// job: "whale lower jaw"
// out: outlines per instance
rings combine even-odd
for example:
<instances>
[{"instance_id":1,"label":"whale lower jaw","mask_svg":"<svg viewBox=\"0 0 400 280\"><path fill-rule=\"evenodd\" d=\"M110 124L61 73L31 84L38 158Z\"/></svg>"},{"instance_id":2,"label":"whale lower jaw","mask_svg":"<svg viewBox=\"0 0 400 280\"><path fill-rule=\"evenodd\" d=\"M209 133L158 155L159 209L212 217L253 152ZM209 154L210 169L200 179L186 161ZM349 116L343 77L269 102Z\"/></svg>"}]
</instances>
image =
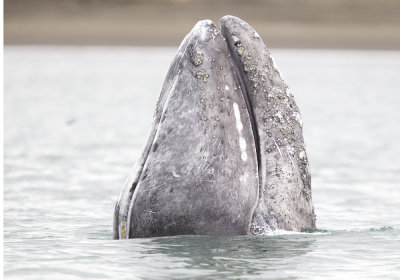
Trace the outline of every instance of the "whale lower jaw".
<instances>
[{"instance_id":1,"label":"whale lower jaw","mask_svg":"<svg viewBox=\"0 0 400 280\"><path fill-rule=\"evenodd\" d=\"M308 228L315 228L315 218L311 196L311 177L302 132L302 123L300 113L294 99L273 63L269 51L258 35L247 23L233 16L226 16L221 19L221 32L210 20L200 21L184 39L167 73L156 108L153 124L148 141L141 156L118 198L114 214L114 239L189 234L222 235L264 234L272 230L280 229L298 231Z\"/></svg>"}]
</instances>

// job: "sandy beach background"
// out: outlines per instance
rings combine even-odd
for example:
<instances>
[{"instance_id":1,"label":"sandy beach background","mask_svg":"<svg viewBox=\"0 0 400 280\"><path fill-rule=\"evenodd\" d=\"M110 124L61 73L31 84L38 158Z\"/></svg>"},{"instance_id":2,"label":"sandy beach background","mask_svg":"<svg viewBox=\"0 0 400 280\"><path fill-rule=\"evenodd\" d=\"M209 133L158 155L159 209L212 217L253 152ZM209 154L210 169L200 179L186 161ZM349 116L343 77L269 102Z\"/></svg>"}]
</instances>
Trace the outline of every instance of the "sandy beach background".
<instances>
[{"instance_id":1,"label":"sandy beach background","mask_svg":"<svg viewBox=\"0 0 400 280\"><path fill-rule=\"evenodd\" d=\"M116 0L4 0L5 45L78 45L177 46L198 20L210 19L217 23L223 15L228 14L238 16L250 23L260 34L269 47L279 48L377 49L396 50L400 49L400 1L396 0L338 0L334 1L324 0L256 0L248 1L226 0L219 1L176 0L140 1Z\"/></svg>"}]
</instances>

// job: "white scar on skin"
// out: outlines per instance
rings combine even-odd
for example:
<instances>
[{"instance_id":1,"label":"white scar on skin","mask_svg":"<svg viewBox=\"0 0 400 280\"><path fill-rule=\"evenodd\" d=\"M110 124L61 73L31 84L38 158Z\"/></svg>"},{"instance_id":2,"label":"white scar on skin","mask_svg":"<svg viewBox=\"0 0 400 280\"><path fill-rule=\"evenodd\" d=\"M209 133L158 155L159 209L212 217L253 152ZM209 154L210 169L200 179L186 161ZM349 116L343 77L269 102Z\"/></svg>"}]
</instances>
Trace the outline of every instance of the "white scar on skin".
<instances>
[{"instance_id":1,"label":"white scar on skin","mask_svg":"<svg viewBox=\"0 0 400 280\"><path fill-rule=\"evenodd\" d=\"M233 103L234 114L236 119L236 127L239 133L239 145L241 152L241 157L243 161L247 161L247 154L246 150L247 144L242 134L243 126L240 115L239 107L237 103Z\"/></svg>"}]
</instances>

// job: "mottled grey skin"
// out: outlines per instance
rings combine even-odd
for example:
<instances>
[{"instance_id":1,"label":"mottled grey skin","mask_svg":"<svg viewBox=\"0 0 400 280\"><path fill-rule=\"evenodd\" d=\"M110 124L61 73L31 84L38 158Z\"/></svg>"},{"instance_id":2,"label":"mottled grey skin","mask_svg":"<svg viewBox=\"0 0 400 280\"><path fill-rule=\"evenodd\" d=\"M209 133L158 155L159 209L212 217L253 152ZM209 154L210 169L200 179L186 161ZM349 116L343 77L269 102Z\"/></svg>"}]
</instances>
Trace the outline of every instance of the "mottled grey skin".
<instances>
[{"instance_id":1,"label":"mottled grey skin","mask_svg":"<svg viewBox=\"0 0 400 280\"><path fill-rule=\"evenodd\" d=\"M254 214L251 229L255 233L262 233L266 231L278 229L297 231L308 228L315 229L315 217L311 194L311 179L308 160L306 153L302 132L302 122L300 112L288 87L283 80L274 64L269 51L258 34L245 22L238 18L231 16L226 16L221 19L221 30L226 40L236 66L239 72L253 112L255 127L258 135L259 167L259 183L260 187L259 202Z\"/></svg>"},{"instance_id":2,"label":"mottled grey skin","mask_svg":"<svg viewBox=\"0 0 400 280\"><path fill-rule=\"evenodd\" d=\"M315 228L315 219L311 197L310 174L302 134L301 117L293 98L272 62L267 49L255 31L246 23L235 17L227 16L221 19L222 34L211 21L200 21L184 39L167 73L156 108L152 129L143 153L119 196L114 213L114 239L190 234L219 235L242 235L252 233L258 234L277 229L293 230L297 231L307 228Z\"/></svg>"},{"instance_id":3,"label":"mottled grey skin","mask_svg":"<svg viewBox=\"0 0 400 280\"><path fill-rule=\"evenodd\" d=\"M148 140L143 150L141 157L137 160L132 172L124 184L124 186L117 200L114 212L113 235L115 239L128 237L126 228L130 204L133 195L141 175L142 171L155 137L161 119L161 115L167 98L174 80L173 77L175 77L180 70L179 63L189 40L191 39L190 33L184 38L171 64L162 87L160 95L156 105L156 109L153 118L153 123Z\"/></svg>"},{"instance_id":4,"label":"mottled grey skin","mask_svg":"<svg viewBox=\"0 0 400 280\"><path fill-rule=\"evenodd\" d=\"M138 168L140 174L127 181L127 186L119 198L116 209L118 220L115 224L115 238L128 238L185 234L228 235L243 235L248 233L252 215L258 199L258 183L256 153L249 116L242 93L238 88L228 50L221 33L211 21L200 21L185 39L167 76L158 105L151 137ZM130 197L133 190L128 191L133 184L134 194Z\"/></svg>"}]
</instances>

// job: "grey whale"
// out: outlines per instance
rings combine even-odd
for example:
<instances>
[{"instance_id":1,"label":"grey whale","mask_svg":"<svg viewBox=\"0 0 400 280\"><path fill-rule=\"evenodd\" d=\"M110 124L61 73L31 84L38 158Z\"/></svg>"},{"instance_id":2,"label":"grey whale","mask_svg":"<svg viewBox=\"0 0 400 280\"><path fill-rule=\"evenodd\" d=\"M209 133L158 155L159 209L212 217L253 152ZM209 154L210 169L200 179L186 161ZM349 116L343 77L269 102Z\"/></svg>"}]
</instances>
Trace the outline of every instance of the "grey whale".
<instances>
[{"instance_id":1,"label":"grey whale","mask_svg":"<svg viewBox=\"0 0 400 280\"><path fill-rule=\"evenodd\" d=\"M309 164L303 139L301 115L292 95L277 69L267 48L260 37L249 24L234 16L224 16L221 20L221 30L210 20L199 21L183 40L167 73L156 107L151 132L142 154L126 182L117 200L114 212L113 234L115 239L179 235L232 235L263 234L278 229L297 231L315 228L315 216L312 200Z\"/></svg>"}]
</instances>

